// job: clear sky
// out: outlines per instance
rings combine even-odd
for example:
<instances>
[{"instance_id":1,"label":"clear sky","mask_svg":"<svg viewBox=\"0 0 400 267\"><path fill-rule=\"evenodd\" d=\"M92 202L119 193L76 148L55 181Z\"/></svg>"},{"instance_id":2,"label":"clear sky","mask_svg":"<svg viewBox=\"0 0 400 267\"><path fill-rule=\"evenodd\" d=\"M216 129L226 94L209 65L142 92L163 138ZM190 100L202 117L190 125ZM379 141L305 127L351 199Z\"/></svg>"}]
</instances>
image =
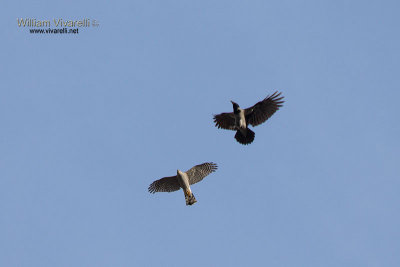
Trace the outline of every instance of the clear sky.
<instances>
[{"instance_id":1,"label":"clear sky","mask_svg":"<svg viewBox=\"0 0 400 267\"><path fill-rule=\"evenodd\" d=\"M400 128L399 124L400 22L398 1L140 1L128 0L106 1L16 1L6 0L1 7L0 99L0 266L337 266L400 266ZM212 114L232 111L231 99L246 108L277 90L285 96L285 105L266 123L252 129L257 133L254 143L245 147L234 140L234 132L214 128ZM176 174L177 169L186 170L197 164L210 161L218 163L220 169L192 187L198 203L186 207L183 192L148 194L147 187L153 180ZM80 20L86 18L98 21L99 27L80 28L78 34L30 34L28 28L18 27L17 18Z\"/></svg>"}]
</instances>

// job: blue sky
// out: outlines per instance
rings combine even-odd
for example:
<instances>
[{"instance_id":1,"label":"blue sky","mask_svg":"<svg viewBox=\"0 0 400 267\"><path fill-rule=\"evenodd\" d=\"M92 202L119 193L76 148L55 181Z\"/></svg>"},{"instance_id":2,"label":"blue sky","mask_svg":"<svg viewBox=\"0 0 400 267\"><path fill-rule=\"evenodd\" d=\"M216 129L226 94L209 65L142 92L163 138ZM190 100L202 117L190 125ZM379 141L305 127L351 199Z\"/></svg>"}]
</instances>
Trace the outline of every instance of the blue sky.
<instances>
[{"instance_id":1,"label":"blue sky","mask_svg":"<svg viewBox=\"0 0 400 267\"><path fill-rule=\"evenodd\" d=\"M396 1L65 1L5 1L0 9L2 44L0 55L0 266L338 266L399 266L400 262L400 168L398 162L400 154L399 97L400 44L398 11L400 4ZM247 108L277 90L285 96L286 103L268 122L253 129L256 134L254 143L246 147L235 142L233 132L215 129L212 114L231 111L231 99ZM187 208L182 192L150 195L146 189L152 181L209 160L218 163L220 169L192 188L198 202ZM100 26L83 29L76 35L30 34L28 29L18 27L17 18L55 19L96 19Z\"/></svg>"}]
</instances>

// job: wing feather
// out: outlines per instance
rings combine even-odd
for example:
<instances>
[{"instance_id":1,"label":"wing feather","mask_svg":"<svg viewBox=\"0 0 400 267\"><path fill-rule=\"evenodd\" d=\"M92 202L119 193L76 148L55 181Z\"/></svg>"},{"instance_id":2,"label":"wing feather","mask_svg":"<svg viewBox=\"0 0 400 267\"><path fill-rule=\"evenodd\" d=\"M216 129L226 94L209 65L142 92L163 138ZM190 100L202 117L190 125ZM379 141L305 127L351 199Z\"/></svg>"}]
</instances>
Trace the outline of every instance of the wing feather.
<instances>
[{"instance_id":1,"label":"wing feather","mask_svg":"<svg viewBox=\"0 0 400 267\"><path fill-rule=\"evenodd\" d=\"M148 191L153 194L157 192L171 192L176 191L180 189L180 187L177 176L173 176L169 177L165 177L155 181L148 187Z\"/></svg>"},{"instance_id":2,"label":"wing feather","mask_svg":"<svg viewBox=\"0 0 400 267\"><path fill-rule=\"evenodd\" d=\"M247 124L251 124L252 126L256 126L261 124L267 120L281 107L284 102L282 99L285 97L281 96L281 93L276 92L274 93L270 96L268 96L263 100L257 103L253 106L249 108L245 109L245 113L246 119Z\"/></svg>"},{"instance_id":3,"label":"wing feather","mask_svg":"<svg viewBox=\"0 0 400 267\"><path fill-rule=\"evenodd\" d=\"M235 120L233 112L229 112L231 113L223 113L216 115L214 115L214 122L216 127L229 130L234 130L235 128Z\"/></svg>"},{"instance_id":4,"label":"wing feather","mask_svg":"<svg viewBox=\"0 0 400 267\"><path fill-rule=\"evenodd\" d=\"M195 166L186 172L188 176L190 185L197 183L204 179L205 177L211 173L216 171L218 167L217 164L211 162L209 163L205 163L198 165Z\"/></svg>"}]
</instances>

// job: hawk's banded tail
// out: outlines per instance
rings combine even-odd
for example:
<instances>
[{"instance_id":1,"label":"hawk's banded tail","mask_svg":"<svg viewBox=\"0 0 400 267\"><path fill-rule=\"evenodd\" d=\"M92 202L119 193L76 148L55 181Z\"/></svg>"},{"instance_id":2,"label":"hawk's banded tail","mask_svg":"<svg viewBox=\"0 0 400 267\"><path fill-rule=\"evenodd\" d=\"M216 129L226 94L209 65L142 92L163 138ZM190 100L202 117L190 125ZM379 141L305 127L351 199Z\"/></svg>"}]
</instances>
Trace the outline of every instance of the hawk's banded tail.
<instances>
[{"instance_id":1,"label":"hawk's banded tail","mask_svg":"<svg viewBox=\"0 0 400 267\"><path fill-rule=\"evenodd\" d=\"M192 205L197 202L193 193L190 193L190 195L185 193L186 206L187 205Z\"/></svg>"}]
</instances>

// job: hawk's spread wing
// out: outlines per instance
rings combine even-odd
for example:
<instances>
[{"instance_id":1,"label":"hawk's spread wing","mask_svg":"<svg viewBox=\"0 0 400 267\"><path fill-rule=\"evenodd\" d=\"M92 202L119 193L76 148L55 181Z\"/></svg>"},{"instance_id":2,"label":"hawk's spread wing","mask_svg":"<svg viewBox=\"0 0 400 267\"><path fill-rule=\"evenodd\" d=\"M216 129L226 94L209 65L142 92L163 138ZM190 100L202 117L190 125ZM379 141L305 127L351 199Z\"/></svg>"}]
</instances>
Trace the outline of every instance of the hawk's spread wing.
<instances>
[{"instance_id":1,"label":"hawk's spread wing","mask_svg":"<svg viewBox=\"0 0 400 267\"><path fill-rule=\"evenodd\" d=\"M282 94L280 93L276 92L270 96L268 96L263 100L257 103L253 106L249 108L245 109L245 113L246 119L247 124L251 124L252 126L256 126L264 122L268 119L281 107L284 102L283 100L282 102L283 97L278 97Z\"/></svg>"},{"instance_id":2,"label":"hawk's spread wing","mask_svg":"<svg viewBox=\"0 0 400 267\"><path fill-rule=\"evenodd\" d=\"M214 119L215 125L216 127L230 130L234 130L235 124L235 120L233 112L229 112L231 113L223 113L216 115L214 115Z\"/></svg>"},{"instance_id":3,"label":"hawk's spread wing","mask_svg":"<svg viewBox=\"0 0 400 267\"><path fill-rule=\"evenodd\" d=\"M188 176L189 180L189 184L191 185L201 181L202 180L208 175L216 170L217 170L217 164L210 162L212 163L204 163L193 167L189 170L186 172Z\"/></svg>"},{"instance_id":4,"label":"hawk's spread wing","mask_svg":"<svg viewBox=\"0 0 400 267\"><path fill-rule=\"evenodd\" d=\"M149 186L148 190L150 193L161 192L171 192L176 191L180 189L180 187L177 176L173 176L169 177L165 177L155 181Z\"/></svg>"}]
</instances>

